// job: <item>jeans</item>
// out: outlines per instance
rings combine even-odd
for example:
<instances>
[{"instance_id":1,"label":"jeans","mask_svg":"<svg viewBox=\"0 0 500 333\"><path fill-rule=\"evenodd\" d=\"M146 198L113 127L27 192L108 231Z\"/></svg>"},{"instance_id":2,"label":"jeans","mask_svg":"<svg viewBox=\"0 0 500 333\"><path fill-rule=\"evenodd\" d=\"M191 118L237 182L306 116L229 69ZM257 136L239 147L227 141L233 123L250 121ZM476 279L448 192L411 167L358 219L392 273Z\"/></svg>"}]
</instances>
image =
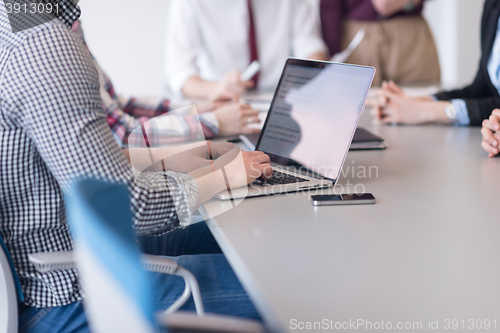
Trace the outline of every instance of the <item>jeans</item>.
<instances>
[{"instance_id":1,"label":"jeans","mask_svg":"<svg viewBox=\"0 0 500 333\"><path fill-rule=\"evenodd\" d=\"M190 225L183 229L176 229L175 231L164 234L160 236L138 236L139 246L143 253L155 255L172 256L204 254L222 254L221 250L204 221Z\"/></svg>"},{"instance_id":2,"label":"jeans","mask_svg":"<svg viewBox=\"0 0 500 333\"><path fill-rule=\"evenodd\" d=\"M139 237L140 246L146 253L160 255L164 253L169 255L182 266L193 273L198 281L204 305L206 312L260 320L259 315L241 285L216 243L204 222L200 222L183 229L179 229L163 236L145 236ZM84 311L84 307L81 301L64 306L49 308L34 308L21 305L19 309L19 333L40 333L44 332L65 333L88 333L89 329ZM155 285L155 292L153 296L155 307L158 311L167 309L182 293L184 289L183 279L177 276L155 273L150 273L151 277ZM195 310L192 297L180 310ZM211 254L203 254L204 251Z\"/></svg>"}]
</instances>

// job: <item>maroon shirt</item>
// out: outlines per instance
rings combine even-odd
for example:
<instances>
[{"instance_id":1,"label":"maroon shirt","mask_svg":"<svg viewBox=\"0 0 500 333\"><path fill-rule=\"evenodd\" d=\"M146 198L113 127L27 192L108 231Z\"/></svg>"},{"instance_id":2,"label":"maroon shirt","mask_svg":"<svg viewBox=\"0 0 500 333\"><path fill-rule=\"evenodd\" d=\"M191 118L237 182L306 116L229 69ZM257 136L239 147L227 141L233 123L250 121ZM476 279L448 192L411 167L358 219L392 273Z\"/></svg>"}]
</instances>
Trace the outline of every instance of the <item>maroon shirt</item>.
<instances>
[{"instance_id":1,"label":"maroon shirt","mask_svg":"<svg viewBox=\"0 0 500 333\"><path fill-rule=\"evenodd\" d=\"M323 37L332 55L341 51L343 21L346 19L364 21L375 21L388 19L403 16L416 16L421 15L423 7L423 3L416 7L414 11L407 13L402 11L397 13L390 17L384 17L377 13L370 0L321 0L320 6L322 27Z\"/></svg>"}]
</instances>

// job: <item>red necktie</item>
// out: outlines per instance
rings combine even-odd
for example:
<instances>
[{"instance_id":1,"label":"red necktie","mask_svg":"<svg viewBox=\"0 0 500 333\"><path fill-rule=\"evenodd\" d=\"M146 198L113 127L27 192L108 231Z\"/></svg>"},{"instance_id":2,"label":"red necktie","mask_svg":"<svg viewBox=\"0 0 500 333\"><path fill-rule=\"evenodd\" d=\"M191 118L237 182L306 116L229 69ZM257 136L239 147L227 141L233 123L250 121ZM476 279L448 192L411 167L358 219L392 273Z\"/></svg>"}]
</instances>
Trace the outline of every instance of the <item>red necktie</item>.
<instances>
[{"instance_id":1,"label":"red necktie","mask_svg":"<svg viewBox=\"0 0 500 333\"><path fill-rule=\"evenodd\" d=\"M254 21L251 0L247 0L248 13L249 17L249 37L250 59L250 63L251 63L256 60L258 60L258 51L256 37ZM258 72L252 79L254 82L254 88L256 88L258 83L259 76Z\"/></svg>"}]
</instances>

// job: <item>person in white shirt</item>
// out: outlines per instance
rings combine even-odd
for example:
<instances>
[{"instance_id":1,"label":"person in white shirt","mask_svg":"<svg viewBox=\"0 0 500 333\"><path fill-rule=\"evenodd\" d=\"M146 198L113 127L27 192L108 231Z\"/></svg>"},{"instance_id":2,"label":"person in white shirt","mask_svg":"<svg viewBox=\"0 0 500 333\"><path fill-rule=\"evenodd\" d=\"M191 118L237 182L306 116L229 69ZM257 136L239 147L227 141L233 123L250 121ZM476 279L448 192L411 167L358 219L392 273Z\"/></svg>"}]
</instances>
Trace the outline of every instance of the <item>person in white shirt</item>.
<instances>
[{"instance_id":1,"label":"person in white shirt","mask_svg":"<svg viewBox=\"0 0 500 333\"><path fill-rule=\"evenodd\" d=\"M236 99L249 88L256 88L262 91L274 90L277 84L286 59L292 57L326 60L327 49L321 37L319 18L316 0L172 0L167 19L167 38L166 51L167 75L170 87L174 93L189 97L206 98L219 98ZM260 72L251 80L243 81L239 74L255 60L259 60L261 67Z\"/></svg>"}]
</instances>

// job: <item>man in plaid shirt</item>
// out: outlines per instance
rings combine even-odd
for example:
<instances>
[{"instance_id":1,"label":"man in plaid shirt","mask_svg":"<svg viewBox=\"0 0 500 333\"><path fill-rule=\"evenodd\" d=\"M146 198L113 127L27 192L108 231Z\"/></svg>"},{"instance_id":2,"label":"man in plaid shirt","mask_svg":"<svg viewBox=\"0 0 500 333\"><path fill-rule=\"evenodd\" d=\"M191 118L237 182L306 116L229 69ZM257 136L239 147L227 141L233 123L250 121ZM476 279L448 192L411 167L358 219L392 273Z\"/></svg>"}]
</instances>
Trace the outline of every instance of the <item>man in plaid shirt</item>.
<instances>
[{"instance_id":1,"label":"man in plaid shirt","mask_svg":"<svg viewBox=\"0 0 500 333\"><path fill-rule=\"evenodd\" d=\"M138 234L159 235L190 224L193 210L227 187L221 172L212 172L211 162L199 157L208 167L190 171L186 174L171 171L145 172L134 178L130 164L114 139L102 107L98 72L89 53L80 38L69 29L80 16L80 9L70 0L55 0L60 8L57 19L13 34L3 0L0 0L0 233L12 257L25 297L25 302L20 307L20 332L89 332L81 301L82 297L75 269L40 274L29 262L27 254L40 252L71 251L73 246L66 220L63 193L75 177L88 176L110 179L127 185L129 189L134 226ZM258 318L254 308L222 255L180 257L180 264L199 273L198 279L209 294L206 309L227 309L227 314ZM260 152L236 152L244 163L244 169L234 168L232 160L225 164L224 155L213 164L225 167L229 181L236 186L243 186L261 175L270 173L269 157ZM165 278L156 290L164 297L161 305L167 307L173 294L184 288ZM219 286L214 285L220 278L225 282Z\"/></svg>"}]
</instances>

